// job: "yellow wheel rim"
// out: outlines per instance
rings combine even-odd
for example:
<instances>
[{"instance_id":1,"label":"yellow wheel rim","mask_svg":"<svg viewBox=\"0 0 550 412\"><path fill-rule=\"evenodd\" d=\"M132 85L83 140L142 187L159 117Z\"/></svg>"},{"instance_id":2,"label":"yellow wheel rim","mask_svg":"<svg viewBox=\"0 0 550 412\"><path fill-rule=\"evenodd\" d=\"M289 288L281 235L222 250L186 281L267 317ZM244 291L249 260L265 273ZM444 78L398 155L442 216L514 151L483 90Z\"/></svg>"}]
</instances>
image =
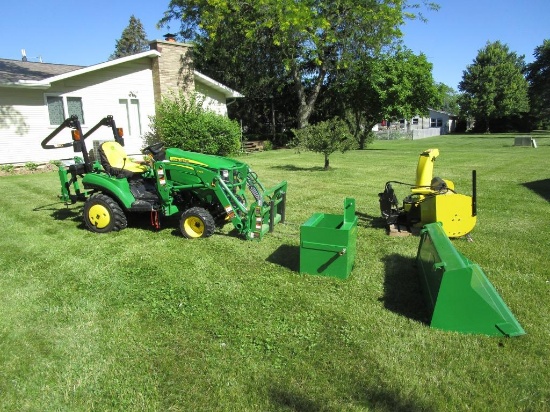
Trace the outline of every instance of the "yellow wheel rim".
<instances>
[{"instance_id":1,"label":"yellow wheel rim","mask_svg":"<svg viewBox=\"0 0 550 412\"><path fill-rule=\"evenodd\" d=\"M185 233L187 233L190 237L194 238L198 238L202 236L205 230L205 226L202 220L197 217L192 216L185 219L184 223L184 227Z\"/></svg>"},{"instance_id":2,"label":"yellow wheel rim","mask_svg":"<svg viewBox=\"0 0 550 412\"><path fill-rule=\"evenodd\" d=\"M91 224L98 229L102 229L109 225L111 218L109 210L105 206L98 204L91 206L88 212L88 218Z\"/></svg>"}]
</instances>

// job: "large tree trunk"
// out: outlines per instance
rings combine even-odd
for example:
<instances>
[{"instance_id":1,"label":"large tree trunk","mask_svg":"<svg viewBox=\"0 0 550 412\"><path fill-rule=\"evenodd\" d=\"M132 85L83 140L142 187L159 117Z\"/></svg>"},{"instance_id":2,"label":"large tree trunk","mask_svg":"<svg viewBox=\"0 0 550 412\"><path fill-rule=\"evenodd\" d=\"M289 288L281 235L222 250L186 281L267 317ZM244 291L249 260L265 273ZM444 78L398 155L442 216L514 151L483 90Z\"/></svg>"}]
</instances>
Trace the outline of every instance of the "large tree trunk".
<instances>
[{"instance_id":1,"label":"large tree trunk","mask_svg":"<svg viewBox=\"0 0 550 412\"><path fill-rule=\"evenodd\" d=\"M302 81L301 73L296 63L293 64L291 69L294 82L294 87L299 101L299 105L297 115L297 128L300 129L305 127L309 124L309 119L312 113L322 85L326 75L326 70L323 64L320 66L313 86L308 96Z\"/></svg>"},{"instance_id":2,"label":"large tree trunk","mask_svg":"<svg viewBox=\"0 0 550 412\"><path fill-rule=\"evenodd\" d=\"M329 156L330 155L326 154L325 155L324 170L328 170L330 166L329 165Z\"/></svg>"}]
</instances>

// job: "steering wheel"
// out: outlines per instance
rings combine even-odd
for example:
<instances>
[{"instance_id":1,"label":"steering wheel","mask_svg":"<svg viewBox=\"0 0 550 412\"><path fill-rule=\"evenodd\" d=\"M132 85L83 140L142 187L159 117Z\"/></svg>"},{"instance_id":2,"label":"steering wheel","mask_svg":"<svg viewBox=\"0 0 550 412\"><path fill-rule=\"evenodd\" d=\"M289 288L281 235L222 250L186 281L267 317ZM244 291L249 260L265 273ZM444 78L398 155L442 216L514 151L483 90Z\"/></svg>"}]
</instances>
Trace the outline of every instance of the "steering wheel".
<instances>
[{"instance_id":1,"label":"steering wheel","mask_svg":"<svg viewBox=\"0 0 550 412\"><path fill-rule=\"evenodd\" d=\"M164 150L164 143L160 142L158 142L143 148L142 152L146 154L151 153L152 160L157 161L161 161L165 159L166 153Z\"/></svg>"},{"instance_id":2,"label":"steering wheel","mask_svg":"<svg viewBox=\"0 0 550 412\"><path fill-rule=\"evenodd\" d=\"M164 144L163 142L159 142L154 144L153 144L146 147L141 151L145 152L149 152L153 154L154 155L156 155L161 152L164 146Z\"/></svg>"}]
</instances>

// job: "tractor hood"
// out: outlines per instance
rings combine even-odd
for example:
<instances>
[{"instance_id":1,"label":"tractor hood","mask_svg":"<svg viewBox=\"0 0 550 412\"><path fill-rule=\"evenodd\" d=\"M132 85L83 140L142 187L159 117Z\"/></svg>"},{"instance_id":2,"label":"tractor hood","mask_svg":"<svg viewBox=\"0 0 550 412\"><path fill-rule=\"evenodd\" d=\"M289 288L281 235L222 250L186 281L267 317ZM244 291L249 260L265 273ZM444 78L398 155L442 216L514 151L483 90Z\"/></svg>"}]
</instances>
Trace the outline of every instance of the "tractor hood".
<instances>
[{"instance_id":1,"label":"tractor hood","mask_svg":"<svg viewBox=\"0 0 550 412\"><path fill-rule=\"evenodd\" d=\"M225 157L203 154L195 152L187 151L175 148L170 148L166 150L166 160L173 162L189 163L206 168L219 170L224 169L229 169L240 168L244 166L244 163Z\"/></svg>"}]
</instances>

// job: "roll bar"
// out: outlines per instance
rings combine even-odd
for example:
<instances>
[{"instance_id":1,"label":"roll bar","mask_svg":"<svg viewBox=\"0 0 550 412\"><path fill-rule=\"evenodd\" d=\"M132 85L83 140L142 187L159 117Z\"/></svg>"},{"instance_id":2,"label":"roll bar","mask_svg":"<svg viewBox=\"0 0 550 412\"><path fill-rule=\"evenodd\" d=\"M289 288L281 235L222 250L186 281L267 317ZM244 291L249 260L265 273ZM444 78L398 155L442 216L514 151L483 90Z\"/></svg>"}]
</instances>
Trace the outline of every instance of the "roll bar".
<instances>
[{"instance_id":1,"label":"roll bar","mask_svg":"<svg viewBox=\"0 0 550 412\"><path fill-rule=\"evenodd\" d=\"M89 157L85 143L85 139L95 132L102 126L107 126L111 128L115 141L124 146L123 132L122 128L117 128L113 116L109 115L103 118L86 133L82 132L80 121L76 115L72 115L61 124L40 143L43 149L55 149L73 146L74 152L81 152L87 170L91 168ZM71 131L72 141L70 142L59 144L49 144L50 141L64 129L68 127L72 129Z\"/></svg>"}]
</instances>

